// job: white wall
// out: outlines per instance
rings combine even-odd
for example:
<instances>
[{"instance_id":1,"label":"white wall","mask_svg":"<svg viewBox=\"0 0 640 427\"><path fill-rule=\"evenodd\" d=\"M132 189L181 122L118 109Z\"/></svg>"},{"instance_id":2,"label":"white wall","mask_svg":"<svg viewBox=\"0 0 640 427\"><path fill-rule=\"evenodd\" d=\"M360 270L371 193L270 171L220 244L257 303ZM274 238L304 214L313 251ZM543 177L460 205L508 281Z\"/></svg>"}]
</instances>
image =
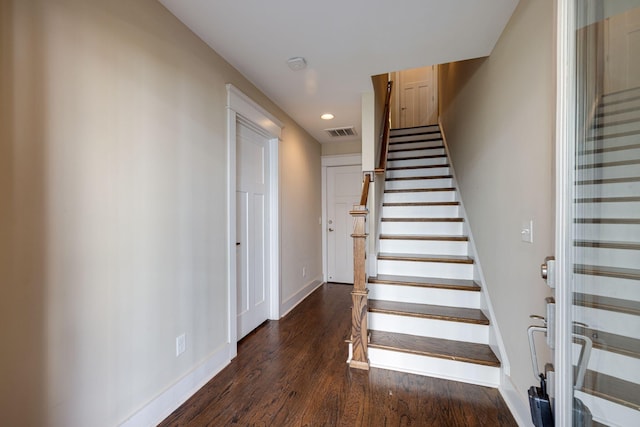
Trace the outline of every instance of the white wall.
<instances>
[{"instance_id":1,"label":"white wall","mask_svg":"<svg viewBox=\"0 0 640 427\"><path fill-rule=\"evenodd\" d=\"M281 297L291 303L309 283L300 273L304 264L310 277L321 277L320 216L320 145L237 72L195 36L155 0L7 0L0 2L0 281L3 290L0 300L0 411L3 425L116 426L210 358L223 353L227 344L226 237L226 83L232 83L285 123L281 149ZM175 357L175 337L186 333L187 351Z\"/></svg>"},{"instance_id":2,"label":"white wall","mask_svg":"<svg viewBox=\"0 0 640 427\"><path fill-rule=\"evenodd\" d=\"M511 365L511 378L524 402L528 387L534 383L527 339L527 327L532 323L528 314L545 314L544 298L551 293L539 276L539 267L545 256L553 254L553 213L554 93L554 2L522 0L494 49L490 57L440 66L440 101L441 115L460 189L476 244L480 261ZM521 242L521 220L534 220L534 243ZM541 347L540 356L550 361L550 356Z\"/></svg>"}]
</instances>

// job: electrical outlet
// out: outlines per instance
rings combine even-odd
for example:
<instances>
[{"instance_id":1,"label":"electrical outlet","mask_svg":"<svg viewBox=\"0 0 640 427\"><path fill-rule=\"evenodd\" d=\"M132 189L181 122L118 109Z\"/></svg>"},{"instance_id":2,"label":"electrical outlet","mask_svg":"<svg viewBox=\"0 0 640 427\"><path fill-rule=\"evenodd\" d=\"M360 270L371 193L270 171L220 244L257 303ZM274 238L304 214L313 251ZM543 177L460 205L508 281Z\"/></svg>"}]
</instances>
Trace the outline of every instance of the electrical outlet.
<instances>
[{"instance_id":1,"label":"electrical outlet","mask_svg":"<svg viewBox=\"0 0 640 427\"><path fill-rule=\"evenodd\" d=\"M180 356L181 354L185 352L186 348L186 338L184 333L176 337L176 357Z\"/></svg>"}]
</instances>

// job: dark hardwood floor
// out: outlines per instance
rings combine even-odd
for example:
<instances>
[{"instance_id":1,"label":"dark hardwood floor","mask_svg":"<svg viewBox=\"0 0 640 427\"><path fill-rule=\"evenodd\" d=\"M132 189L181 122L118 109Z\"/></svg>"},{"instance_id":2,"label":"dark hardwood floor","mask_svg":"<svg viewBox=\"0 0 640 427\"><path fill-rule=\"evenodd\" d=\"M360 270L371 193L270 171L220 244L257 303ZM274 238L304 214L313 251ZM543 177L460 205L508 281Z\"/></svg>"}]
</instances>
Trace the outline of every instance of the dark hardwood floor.
<instances>
[{"instance_id":1,"label":"dark hardwood floor","mask_svg":"<svg viewBox=\"0 0 640 427\"><path fill-rule=\"evenodd\" d=\"M280 321L268 321L238 343L238 356L223 370L192 397L159 425L164 426L283 426L517 426L516 422L496 389L372 368L369 372L349 369L346 362L348 353L345 341L350 329L351 285L325 284Z\"/></svg>"}]
</instances>

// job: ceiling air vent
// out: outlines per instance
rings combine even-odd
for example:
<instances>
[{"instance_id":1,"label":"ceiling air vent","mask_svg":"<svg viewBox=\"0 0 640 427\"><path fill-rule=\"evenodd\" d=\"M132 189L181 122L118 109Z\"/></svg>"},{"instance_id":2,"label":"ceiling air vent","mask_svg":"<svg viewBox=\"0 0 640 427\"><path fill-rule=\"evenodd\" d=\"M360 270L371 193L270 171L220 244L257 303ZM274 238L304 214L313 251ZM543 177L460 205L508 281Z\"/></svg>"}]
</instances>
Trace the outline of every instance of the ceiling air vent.
<instances>
[{"instance_id":1,"label":"ceiling air vent","mask_svg":"<svg viewBox=\"0 0 640 427\"><path fill-rule=\"evenodd\" d=\"M356 136L357 134L353 126L348 126L350 127L333 128L324 130L332 137L343 137Z\"/></svg>"}]
</instances>

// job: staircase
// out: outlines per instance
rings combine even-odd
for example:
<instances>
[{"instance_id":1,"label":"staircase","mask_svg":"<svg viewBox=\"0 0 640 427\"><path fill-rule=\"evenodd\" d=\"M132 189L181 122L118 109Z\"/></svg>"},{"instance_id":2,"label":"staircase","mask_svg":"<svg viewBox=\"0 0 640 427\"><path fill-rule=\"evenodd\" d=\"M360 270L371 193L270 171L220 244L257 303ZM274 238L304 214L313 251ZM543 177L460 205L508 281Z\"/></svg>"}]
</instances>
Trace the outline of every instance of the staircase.
<instances>
[{"instance_id":1,"label":"staircase","mask_svg":"<svg viewBox=\"0 0 640 427\"><path fill-rule=\"evenodd\" d=\"M575 229L575 272L574 318L585 325L575 325L573 332L590 337L593 341L593 347L584 384L576 394L591 410L595 419L609 425L640 426L640 88L602 96L591 131L580 146L576 170Z\"/></svg>"},{"instance_id":2,"label":"staircase","mask_svg":"<svg viewBox=\"0 0 640 427\"><path fill-rule=\"evenodd\" d=\"M474 279L477 275L470 249L465 224L439 127L435 125L417 128L397 129L391 131L379 240L380 251L377 257L377 276L369 278L369 358L371 366L497 387L500 380L500 363L489 344L491 340L490 320L482 310L483 300L480 286Z\"/></svg>"}]
</instances>

